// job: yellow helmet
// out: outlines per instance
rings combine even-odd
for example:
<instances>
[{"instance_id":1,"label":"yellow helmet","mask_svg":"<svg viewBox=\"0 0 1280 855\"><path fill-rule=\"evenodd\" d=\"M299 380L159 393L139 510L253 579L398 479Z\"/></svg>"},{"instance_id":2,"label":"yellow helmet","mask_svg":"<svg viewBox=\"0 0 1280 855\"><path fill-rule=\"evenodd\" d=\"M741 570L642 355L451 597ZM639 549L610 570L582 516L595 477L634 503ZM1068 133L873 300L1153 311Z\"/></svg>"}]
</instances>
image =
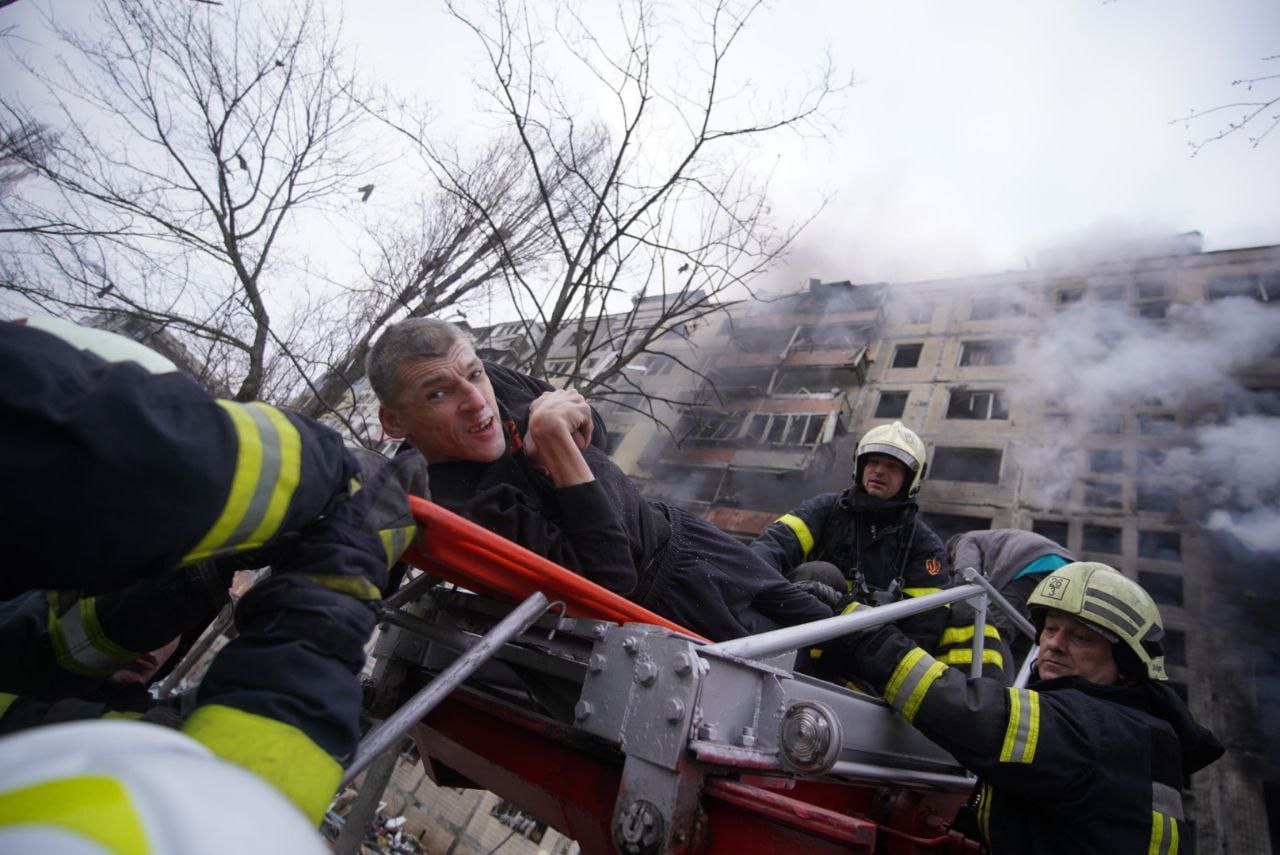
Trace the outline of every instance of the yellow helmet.
<instances>
[{"instance_id":1,"label":"yellow helmet","mask_svg":"<svg viewBox=\"0 0 1280 855\"><path fill-rule=\"evenodd\" d=\"M907 496L912 497L918 492L927 467L925 445L918 435L898 420L891 424L878 426L866 432L860 439L855 452L855 480L861 481L862 456L873 453L886 454L902 462L907 467L909 474Z\"/></svg>"},{"instance_id":2,"label":"yellow helmet","mask_svg":"<svg viewBox=\"0 0 1280 855\"><path fill-rule=\"evenodd\" d=\"M1149 594L1139 585L1108 565L1096 562L1074 562L1048 574L1028 597L1027 604L1042 625L1044 609L1052 609L1072 615L1096 629L1114 645L1122 645L1121 655L1125 658L1130 651L1151 680L1166 680L1162 641L1164 633L1160 612Z\"/></svg>"}]
</instances>

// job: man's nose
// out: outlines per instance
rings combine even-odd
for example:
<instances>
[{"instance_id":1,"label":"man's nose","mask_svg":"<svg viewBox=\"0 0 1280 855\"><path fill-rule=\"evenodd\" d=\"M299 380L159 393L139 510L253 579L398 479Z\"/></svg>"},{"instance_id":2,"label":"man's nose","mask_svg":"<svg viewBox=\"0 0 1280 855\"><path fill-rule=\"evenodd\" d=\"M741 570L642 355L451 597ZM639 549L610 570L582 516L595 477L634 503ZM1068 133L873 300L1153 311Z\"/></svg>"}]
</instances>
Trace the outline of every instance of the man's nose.
<instances>
[{"instance_id":1,"label":"man's nose","mask_svg":"<svg viewBox=\"0 0 1280 855\"><path fill-rule=\"evenodd\" d=\"M478 411L484 407L487 403L482 391L476 384L468 384L466 398L463 405L466 410L471 411Z\"/></svg>"}]
</instances>

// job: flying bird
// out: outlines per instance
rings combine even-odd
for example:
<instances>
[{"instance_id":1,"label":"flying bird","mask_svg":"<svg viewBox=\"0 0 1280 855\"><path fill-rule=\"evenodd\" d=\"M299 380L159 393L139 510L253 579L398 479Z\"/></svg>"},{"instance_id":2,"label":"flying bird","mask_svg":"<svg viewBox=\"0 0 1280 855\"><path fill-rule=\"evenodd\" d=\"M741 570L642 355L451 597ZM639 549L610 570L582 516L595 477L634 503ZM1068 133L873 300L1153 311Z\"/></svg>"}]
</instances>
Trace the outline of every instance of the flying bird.
<instances>
[{"instance_id":1,"label":"flying bird","mask_svg":"<svg viewBox=\"0 0 1280 855\"><path fill-rule=\"evenodd\" d=\"M361 199L362 202L367 202L374 188L375 184L368 184L356 189L357 192L362 194Z\"/></svg>"},{"instance_id":2,"label":"flying bird","mask_svg":"<svg viewBox=\"0 0 1280 855\"><path fill-rule=\"evenodd\" d=\"M690 265L686 262L677 269L677 273L684 273L689 269Z\"/></svg>"}]
</instances>

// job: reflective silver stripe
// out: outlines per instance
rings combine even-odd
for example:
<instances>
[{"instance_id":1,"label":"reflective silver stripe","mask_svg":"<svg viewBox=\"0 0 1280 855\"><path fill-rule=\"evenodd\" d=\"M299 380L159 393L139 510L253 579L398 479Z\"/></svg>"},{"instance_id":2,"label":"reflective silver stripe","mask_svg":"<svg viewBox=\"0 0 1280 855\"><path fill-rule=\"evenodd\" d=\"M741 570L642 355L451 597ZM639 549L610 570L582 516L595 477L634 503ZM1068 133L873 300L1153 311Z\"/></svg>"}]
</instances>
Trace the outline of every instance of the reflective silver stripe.
<instances>
[{"instance_id":1,"label":"reflective silver stripe","mask_svg":"<svg viewBox=\"0 0 1280 855\"><path fill-rule=\"evenodd\" d=\"M1181 793L1176 788L1157 782L1152 782L1152 809L1178 820L1185 820Z\"/></svg>"},{"instance_id":2,"label":"reflective silver stripe","mask_svg":"<svg viewBox=\"0 0 1280 855\"><path fill-rule=\"evenodd\" d=\"M237 545L248 539L258 526L267 512L281 471L281 451L275 429L266 413L256 406L247 406L243 409L252 419L258 432L262 456L252 497L238 525L225 542L230 545Z\"/></svg>"},{"instance_id":3,"label":"reflective silver stripe","mask_svg":"<svg viewBox=\"0 0 1280 855\"><path fill-rule=\"evenodd\" d=\"M1136 636L1139 628L1118 612L1099 602L1093 601L1092 594L1087 596L1082 607L1082 611L1097 615L1109 621L1119 629L1131 636Z\"/></svg>"},{"instance_id":4,"label":"reflective silver stripe","mask_svg":"<svg viewBox=\"0 0 1280 855\"><path fill-rule=\"evenodd\" d=\"M1133 624L1140 625L1144 622L1143 616L1129 604L1117 597L1104 591L1096 589L1091 589L1087 591L1087 597L1091 597L1096 598L1114 607L1129 617Z\"/></svg>"},{"instance_id":5,"label":"reflective silver stripe","mask_svg":"<svg viewBox=\"0 0 1280 855\"><path fill-rule=\"evenodd\" d=\"M56 631L60 634L65 653L70 662L60 656L61 664L64 668L77 671L81 669L97 673L112 673L122 665L136 659L138 654L115 645L100 635L101 631L97 626L92 598L81 601L57 620Z\"/></svg>"}]
</instances>

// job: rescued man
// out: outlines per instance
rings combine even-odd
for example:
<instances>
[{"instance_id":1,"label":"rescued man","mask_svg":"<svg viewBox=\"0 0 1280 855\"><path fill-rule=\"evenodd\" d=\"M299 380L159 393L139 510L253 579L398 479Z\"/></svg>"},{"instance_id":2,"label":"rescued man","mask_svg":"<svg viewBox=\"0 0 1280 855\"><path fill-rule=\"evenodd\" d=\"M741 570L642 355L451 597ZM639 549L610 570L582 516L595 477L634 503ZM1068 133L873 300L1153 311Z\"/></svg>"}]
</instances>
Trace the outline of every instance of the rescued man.
<instances>
[{"instance_id":1,"label":"rescued man","mask_svg":"<svg viewBox=\"0 0 1280 855\"><path fill-rule=\"evenodd\" d=\"M604 428L580 393L556 389L529 376L480 360L468 336L452 323L420 317L389 326L373 347L368 358L368 376L379 401L383 431L421 452L429 464L432 499L447 508L715 641L832 616L831 608L793 585L742 545L707 522L680 509L646 499L603 450Z\"/></svg>"}]
</instances>

